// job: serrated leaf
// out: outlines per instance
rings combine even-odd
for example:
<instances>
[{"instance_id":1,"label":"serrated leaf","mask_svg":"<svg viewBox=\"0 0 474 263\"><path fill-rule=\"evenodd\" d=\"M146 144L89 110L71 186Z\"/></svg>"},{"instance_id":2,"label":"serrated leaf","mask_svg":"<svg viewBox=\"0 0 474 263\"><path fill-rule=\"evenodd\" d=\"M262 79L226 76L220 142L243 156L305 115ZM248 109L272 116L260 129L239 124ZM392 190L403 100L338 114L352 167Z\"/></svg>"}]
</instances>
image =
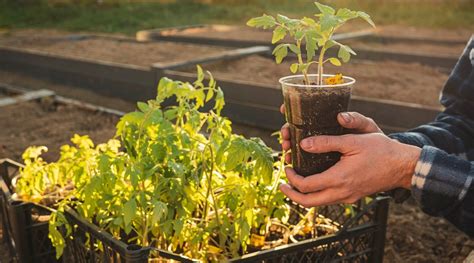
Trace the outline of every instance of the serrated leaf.
<instances>
[{"instance_id":1,"label":"serrated leaf","mask_svg":"<svg viewBox=\"0 0 474 263\"><path fill-rule=\"evenodd\" d=\"M197 69L197 78L196 83L201 83L204 79L205 76L204 75L202 67L200 65L196 65Z\"/></svg>"},{"instance_id":2,"label":"serrated leaf","mask_svg":"<svg viewBox=\"0 0 474 263\"><path fill-rule=\"evenodd\" d=\"M302 20L301 18L302 23L307 26L315 27L316 25L316 23L314 19L306 17L305 16Z\"/></svg>"},{"instance_id":3,"label":"serrated leaf","mask_svg":"<svg viewBox=\"0 0 474 263\"><path fill-rule=\"evenodd\" d=\"M139 110L143 112L147 112L149 109L149 105L147 103L141 102L137 102L137 106Z\"/></svg>"},{"instance_id":4,"label":"serrated leaf","mask_svg":"<svg viewBox=\"0 0 474 263\"><path fill-rule=\"evenodd\" d=\"M165 203L158 201L156 202L155 202L152 214L152 224L156 224L157 223L165 217L168 211L167 205Z\"/></svg>"},{"instance_id":5,"label":"serrated leaf","mask_svg":"<svg viewBox=\"0 0 474 263\"><path fill-rule=\"evenodd\" d=\"M277 64L280 64L287 55L288 53L288 45L284 44L279 44L273 51L273 55L274 53L275 59Z\"/></svg>"},{"instance_id":6,"label":"serrated leaf","mask_svg":"<svg viewBox=\"0 0 474 263\"><path fill-rule=\"evenodd\" d=\"M376 27L375 24L372 20L370 16L366 13L361 11L359 11L358 10L357 15L363 19L373 27L375 28Z\"/></svg>"},{"instance_id":7,"label":"serrated leaf","mask_svg":"<svg viewBox=\"0 0 474 263\"><path fill-rule=\"evenodd\" d=\"M317 48L318 50L317 41L317 37L320 35L316 33L318 32L312 31L308 31L305 37L306 47L307 55L307 59L308 61L312 60L315 55Z\"/></svg>"},{"instance_id":8,"label":"serrated leaf","mask_svg":"<svg viewBox=\"0 0 474 263\"><path fill-rule=\"evenodd\" d=\"M351 54L342 46L339 49L338 53L338 57L341 58L344 63L347 63L350 59Z\"/></svg>"},{"instance_id":9,"label":"serrated leaf","mask_svg":"<svg viewBox=\"0 0 474 263\"><path fill-rule=\"evenodd\" d=\"M250 19L247 23L248 26L253 27L261 28L266 29L274 27L276 25L276 21L274 17L264 14L263 16Z\"/></svg>"},{"instance_id":10,"label":"serrated leaf","mask_svg":"<svg viewBox=\"0 0 474 263\"><path fill-rule=\"evenodd\" d=\"M320 21L321 27L322 32L330 30L335 27L339 25L339 18L334 15L328 14L326 14L322 16Z\"/></svg>"},{"instance_id":11,"label":"serrated leaf","mask_svg":"<svg viewBox=\"0 0 474 263\"><path fill-rule=\"evenodd\" d=\"M336 16L346 21L350 19L356 18L358 16L357 12L350 10L346 8L342 8L337 11Z\"/></svg>"},{"instance_id":12,"label":"serrated leaf","mask_svg":"<svg viewBox=\"0 0 474 263\"><path fill-rule=\"evenodd\" d=\"M315 4L320 11L321 13L326 14L334 15L335 13L335 9L330 6L322 4L318 2L315 2Z\"/></svg>"},{"instance_id":13,"label":"serrated leaf","mask_svg":"<svg viewBox=\"0 0 474 263\"><path fill-rule=\"evenodd\" d=\"M124 221L125 225L129 225L132 221L135 218L137 205L135 199L131 198L128 202L127 201L123 207L123 211Z\"/></svg>"},{"instance_id":14,"label":"serrated leaf","mask_svg":"<svg viewBox=\"0 0 474 263\"><path fill-rule=\"evenodd\" d=\"M288 46L292 52L298 55L302 52L301 51L295 44L289 44Z\"/></svg>"},{"instance_id":15,"label":"serrated leaf","mask_svg":"<svg viewBox=\"0 0 474 263\"><path fill-rule=\"evenodd\" d=\"M297 31L293 34L295 34L294 37L295 39L300 40L304 38L305 36L305 35L304 31Z\"/></svg>"},{"instance_id":16,"label":"serrated leaf","mask_svg":"<svg viewBox=\"0 0 474 263\"><path fill-rule=\"evenodd\" d=\"M298 70L298 63L294 63L290 66L290 70L293 74L297 72Z\"/></svg>"},{"instance_id":17,"label":"serrated leaf","mask_svg":"<svg viewBox=\"0 0 474 263\"><path fill-rule=\"evenodd\" d=\"M340 59L334 58L329 58L329 62L335 66L340 66L342 65L340 61L338 60Z\"/></svg>"},{"instance_id":18,"label":"serrated leaf","mask_svg":"<svg viewBox=\"0 0 474 263\"><path fill-rule=\"evenodd\" d=\"M272 44L274 44L283 39L284 39L287 33L286 29L280 26L277 26L273 32L272 40Z\"/></svg>"},{"instance_id":19,"label":"serrated leaf","mask_svg":"<svg viewBox=\"0 0 474 263\"><path fill-rule=\"evenodd\" d=\"M205 101L207 102L211 100L214 95L214 89L209 89L206 96L206 100Z\"/></svg>"},{"instance_id":20,"label":"serrated leaf","mask_svg":"<svg viewBox=\"0 0 474 263\"><path fill-rule=\"evenodd\" d=\"M348 62L350 59L352 53L352 55L356 55L356 54L350 47L336 42L336 43L340 45L340 48L338 53L338 57L342 59L344 63Z\"/></svg>"},{"instance_id":21,"label":"serrated leaf","mask_svg":"<svg viewBox=\"0 0 474 263\"><path fill-rule=\"evenodd\" d=\"M295 19L291 19L283 15L279 14L278 13L276 20L280 23L285 25L289 27L289 28L293 28L299 24L299 20Z\"/></svg>"}]
</instances>

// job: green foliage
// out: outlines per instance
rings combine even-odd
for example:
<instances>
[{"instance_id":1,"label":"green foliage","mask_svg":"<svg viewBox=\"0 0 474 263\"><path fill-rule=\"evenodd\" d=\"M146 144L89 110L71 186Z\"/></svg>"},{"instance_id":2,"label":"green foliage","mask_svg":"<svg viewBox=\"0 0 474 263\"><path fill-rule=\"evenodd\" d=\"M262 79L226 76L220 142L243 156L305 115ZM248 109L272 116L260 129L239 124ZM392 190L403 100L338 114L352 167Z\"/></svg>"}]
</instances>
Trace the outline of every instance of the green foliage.
<instances>
[{"instance_id":1,"label":"green foliage","mask_svg":"<svg viewBox=\"0 0 474 263\"><path fill-rule=\"evenodd\" d=\"M312 15L311 9L312 5L311 1L303 0L225 0L215 1L211 4L200 3L196 1L172 1L150 0L146 1L132 0L104 0L102 4L76 4L79 0L56 0L75 3L52 5L43 0L18 1L6 0L0 0L0 28L52 28L68 30L99 32L113 32L133 35L139 30L154 28L196 24L221 24L236 23L241 24L243 19L251 14L284 12L297 16L308 16ZM474 8L470 0L438 0L434 3L424 0L384 1L382 5L379 0L327 0L323 2L339 7L347 7L354 10L367 10L379 24L392 24L438 28L455 28L474 29Z\"/></svg>"},{"instance_id":2,"label":"green foliage","mask_svg":"<svg viewBox=\"0 0 474 263\"><path fill-rule=\"evenodd\" d=\"M60 235L59 228L67 225L61 212L67 205L75 208L81 216L105 229L118 238L125 233L131 238L125 241L145 246L150 245L171 251L184 251L186 256L204 260L219 261L239 255L240 251L246 251L251 231L263 231L272 218L284 219L289 212L282 193L278 189L278 185L284 180L283 161L274 162L271 150L258 138L247 139L232 133L231 122L220 115L225 103L222 91L209 73L207 82L204 73L198 66L198 77L194 83L175 81L165 78L159 81L157 99L137 103L138 110L124 115L117 125L116 139L95 147L87 137L76 136L74 140L76 147L63 146L60 159L56 162L47 164L39 157L44 148L30 148L25 153L25 166L17 189L23 197L33 196L35 201L42 197L45 190L37 191L36 183L43 189L54 187L60 189L69 184L74 186L53 205L59 208L50 221L50 237L60 256L65 245L64 238L70 237ZM53 167L59 167L57 176L44 182L44 175L52 173ZM162 107L164 100L176 99L176 106Z\"/></svg>"},{"instance_id":3,"label":"green foliage","mask_svg":"<svg viewBox=\"0 0 474 263\"><path fill-rule=\"evenodd\" d=\"M305 83L310 84L308 77L308 71L311 65L318 64L318 84L323 85L322 75L324 63L329 62L336 66L341 66L341 61L337 58L332 57L327 59L324 58L326 51L332 47L339 47L338 56L343 62L348 62L355 53L351 48L336 41L332 40L333 34L343 25L350 20L357 18L361 18L375 28L375 25L368 14L360 11L353 11L346 8L342 8L337 10L330 6L315 2L315 5L319 11L313 18L305 17L298 19L292 19L279 14L275 18L265 14L263 16L250 19L247 23L247 26L266 29L273 29L272 43L274 44L284 40L287 35L295 42L290 44L286 43L277 45L273 51L277 63L280 64L287 55L289 50L295 54L298 59L298 63L291 65L290 70L293 74L299 71L305 76ZM302 51L303 45L306 50L306 60L304 60ZM319 49L319 59L313 62L313 59Z\"/></svg>"}]
</instances>

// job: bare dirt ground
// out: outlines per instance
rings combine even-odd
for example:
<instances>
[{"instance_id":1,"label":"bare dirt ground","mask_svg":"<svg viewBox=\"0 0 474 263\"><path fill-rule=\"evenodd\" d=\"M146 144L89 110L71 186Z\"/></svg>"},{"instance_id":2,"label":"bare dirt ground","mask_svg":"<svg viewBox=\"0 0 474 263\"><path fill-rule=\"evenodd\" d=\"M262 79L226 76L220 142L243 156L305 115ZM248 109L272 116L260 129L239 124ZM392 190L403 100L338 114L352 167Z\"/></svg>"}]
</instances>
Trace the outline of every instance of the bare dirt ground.
<instances>
[{"instance_id":1,"label":"bare dirt ground","mask_svg":"<svg viewBox=\"0 0 474 263\"><path fill-rule=\"evenodd\" d=\"M428 39L449 40L462 41L467 42L471 36L474 32L470 29L456 28L458 29L439 29L425 28L405 26L395 25L386 25L388 26L377 27L377 35L386 36L394 36L414 38L423 39Z\"/></svg>"},{"instance_id":2,"label":"bare dirt ground","mask_svg":"<svg viewBox=\"0 0 474 263\"><path fill-rule=\"evenodd\" d=\"M180 36L202 38L218 39L233 40L256 41L265 41L269 42L272 37L272 32L269 30L257 29L244 26L216 25L211 25L209 26L190 28L179 30L174 30L174 29L162 31L160 35L167 36ZM339 32L348 32L355 27L348 28L347 26Z\"/></svg>"},{"instance_id":3,"label":"bare dirt ground","mask_svg":"<svg viewBox=\"0 0 474 263\"><path fill-rule=\"evenodd\" d=\"M447 74L433 68L414 63L410 64L391 61L382 61L376 62L355 60L341 67L337 67L330 65L326 66L325 73L336 73L340 72L345 75L355 77L357 81L353 90L354 95L383 99L394 100L433 106L439 106L438 98L441 90L448 76ZM272 85L276 88L279 88L278 79L292 73L289 70L290 62L285 62L280 65L276 65L272 59L256 55L233 61L215 63L202 66L207 70L211 71L217 78L236 80ZM189 68L184 70L190 72L194 72L194 68Z\"/></svg>"},{"instance_id":4,"label":"bare dirt ground","mask_svg":"<svg viewBox=\"0 0 474 263\"><path fill-rule=\"evenodd\" d=\"M105 61L125 64L129 64L148 67L157 62L165 62L167 63L185 61L198 57L217 54L228 49L221 47L212 47L203 45L181 44L166 42L138 43L123 39L111 39L101 38L87 39L75 38L66 38L67 34L58 31L54 31L52 36L41 34L27 33L22 31L14 32L0 36L0 45L3 46L28 49L46 52L59 55Z\"/></svg>"},{"instance_id":5,"label":"bare dirt ground","mask_svg":"<svg viewBox=\"0 0 474 263\"><path fill-rule=\"evenodd\" d=\"M59 151L61 145L70 143L70 138L75 134L84 135L88 135L97 143L104 142L113 137L115 133L115 125L118 120L118 117L99 112L93 112L73 106L57 104L49 98L40 103L36 102L28 102L2 107L0 113L0 117L2 128L0 131L0 158L9 158L17 161L21 161L21 155L28 146L47 146L49 150L44 156L44 160L52 161L57 159Z\"/></svg>"},{"instance_id":6,"label":"bare dirt ground","mask_svg":"<svg viewBox=\"0 0 474 263\"><path fill-rule=\"evenodd\" d=\"M345 33L353 31L373 31L375 36L405 37L417 39L424 38L440 40L454 40L463 42L467 42L472 34L471 30L464 30L460 29L454 30L436 29L438 30L409 27L393 26L383 26L373 29L365 24L359 22L354 24L348 24L341 28L340 33ZM257 29L241 26L215 25L211 26L185 29L179 31L175 30L165 31L161 33L166 36L172 35L176 36L197 37L203 38L244 40L249 41L265 41L269 42L271 40L272 32L268 30ZM423 43L382 43L364 42L364 38L357 38L352 40L342 40L340 41L348 44L353 43L355 48L377 48L387 50L404 52L429 53L451 55L459 56L465 46L464 44L448 45L438 45L427 42Z\"/></svg>"},{"instance_id":7,"label":"bare dirt ground","mask_svg":"<svg viewBox=\"0 0 474 263\"><path fill-rule=\"evenodd\" d=\"M420 43L412 44L404 42L394 42L370 41L366 41L359 39L354 40L342 41L342 42L351 46L355 50L361 49L370 50L376 50L392 52L410 53L423 54L431 54L440 56L446 56L459 57L464 49L465 44L457 44L447 45L427 43ZM466 41L467 44L467 38Z\"/></svg>"}]
</instances>

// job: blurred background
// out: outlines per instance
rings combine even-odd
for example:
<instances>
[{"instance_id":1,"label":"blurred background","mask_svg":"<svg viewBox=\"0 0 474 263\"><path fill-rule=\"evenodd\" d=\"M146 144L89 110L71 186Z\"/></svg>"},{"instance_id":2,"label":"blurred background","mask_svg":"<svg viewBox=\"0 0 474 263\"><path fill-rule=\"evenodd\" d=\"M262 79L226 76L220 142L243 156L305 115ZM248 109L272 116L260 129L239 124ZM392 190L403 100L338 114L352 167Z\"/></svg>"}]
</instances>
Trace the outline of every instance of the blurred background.
<instances>
[{"instance_id":1,"label":"blurred background","mask_svg":"<svg viewBox=\"0 0 474 263\"><path fill-rule=\"evenodd\" d=\"M138 30L150 28L206 23L236 23L240 24L250 17L266 12L273 14L279 12L283 12L289 15L309 15L313 12L312 1L306 0L176 0L149 0L145 1L133 0L0 0L0 27L7 28L22 28L27 27L108 32L131 34ZM472 29L474 25L474 0L338 0L329 1L320 1L336 6L343 6L352 9L363 10L372 15L377 25L395 24L421 27L442 28L467 28Z\"/></svg>"}]
</instances>

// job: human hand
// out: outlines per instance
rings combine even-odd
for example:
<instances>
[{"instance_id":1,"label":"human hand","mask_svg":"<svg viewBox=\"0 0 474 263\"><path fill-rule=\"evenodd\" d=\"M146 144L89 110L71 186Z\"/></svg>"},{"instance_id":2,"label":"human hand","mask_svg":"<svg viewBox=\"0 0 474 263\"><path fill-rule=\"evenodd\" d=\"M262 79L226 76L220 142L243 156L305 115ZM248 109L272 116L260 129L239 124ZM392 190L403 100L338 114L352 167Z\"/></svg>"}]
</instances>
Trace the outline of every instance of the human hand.
<instances>
[{"instance_id":1,"label":"human hand","mask_svg":"<svg viewBox=\"0 0 474 263\"><path fill-rule=\"evenodd\" d=\"M289 183L280 185L280 190L292 200L304 206L309 207L339 203L353 203L365 196L399 187L410 188L413 174L421 152L420 148L414 146L403 144L380 133L371 133L367 134L354 134L338 136L316 136L307 138L301 141L301 146L305 151L313 153L321 153L337 151L342 153L340 161L324 172L306 177L299 176L292 168L286 168L286 173Z\"/></svg>"},{"instance_id":2,"label":"human hand","mask_svg":"<svg viewBox=\"0 0 474 263\"><path fill-rule=\"evenodd\" d=\"M383 133L374 120L359 113L355 112L345 112L338 114L337 119L340 125L345 128L351 130L351 133ZM287 123L282 126L281 130L282 140L282 147L283 151L287 151L291 149L290 135L290 131ZM291 163L291 153L288 153L285 157L286 163ZM285 112L285 107L283 103L280 108L280 111L283 115Z\"/></svg>"}]
</instances>

